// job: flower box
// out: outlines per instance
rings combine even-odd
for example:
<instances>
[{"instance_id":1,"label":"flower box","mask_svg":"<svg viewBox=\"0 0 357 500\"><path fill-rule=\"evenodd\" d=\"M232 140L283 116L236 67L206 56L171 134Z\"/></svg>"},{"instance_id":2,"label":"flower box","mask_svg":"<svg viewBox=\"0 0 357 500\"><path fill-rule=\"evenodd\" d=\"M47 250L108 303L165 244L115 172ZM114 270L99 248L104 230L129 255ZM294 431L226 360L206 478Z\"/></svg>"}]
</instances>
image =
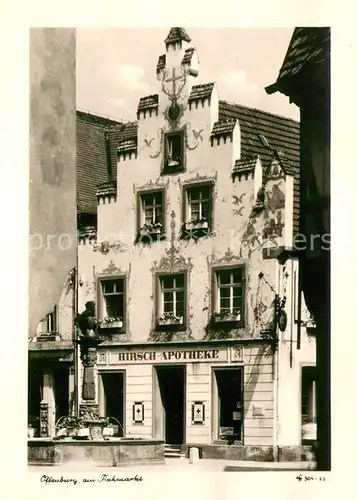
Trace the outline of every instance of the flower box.
<instances>
[{"instance_id":1,"label":"flower box","mask_svg":"<svg viewBox=\"0 0 357 500\"><path fill-rule=\"evenodd\" d=\"M168 156L166 162L166 166L169 168L177 168L181 166L182 159L180 158L182 157L172 157Z\"/></svg>"},{"instance_id":2,"label":"flower box","mask_svg":"<svg viewBox=\"0 0 357 500\"><path fill-rule=\"evenodd\" d=\"M186 224L186 230L201 229L208 229L208 221L204 220L200 221L188 221Z\"/></svg>"},{"instance_id":3,"label":"flower box","mask_svg":"<svg viewBox=\"0 0 357 500\"><path fill-rule=\"evenodd\" d=\"M67 430L67 435L68 437L72 437L77 436L78 429L74 427L68 427Z\"/></svg>"},{"instance_id":4,"label":"flower box","mask_svg":"<svg viewBox=\"0 0 357 500\"><path fill-rule=\"evenodd\" d=\"M214 315L214 321L215 323L228 322L240 322L241 320L241 315L240 313L236 313L222 314L216 313L218 314Z\"/></svg>"},{"instance_id":5,"label":"flower box","mask_svg":"<svg viewBox=\"0 0 357 500\"><path fill-rule=\"evenodd\" d=\"M85 428L79 428L77 434L77 436L82 438L86 438L90 436L90 432L88 427L83 427Z\"/></svg>"},{"instance_id":6,"label":"flower box","mask_svg":"<svg viewBox=\"0 0 357 500\"><path fill-rule=\"evenodd\" d=\"M140 236L160 235L162 232L162 226L160 225L151 225L149 226L144 226L139 229L139 232Z\"/></svg>"},{"instance_id":7,"label":"flower box","mask_svg":"<svg viewBox=\"0 0 357 500\"><path fill-rule=\"evenodd\" d=\"M161 326L183 325L183 317L181 316L178 316L174 317L159 317L157 321L158 325Z\"/></svg>"},{"instance_id":8,"label":"flower box","mask_svg":"<svg viewBox=\"0 0 357 500\"><path fill-rule=\"evenodd\" d=\"M123 321L121 320L112 320L114 321L109 320L105 320L100 324L100 328L103 329L109 329L113 328L121 329L123 326Z\"/></svg>"},{"instance_id":9,"label":"flower box","mask_svg":"<svg viewBox=\"0 0 357 500\"><path fill-rule=\"evenodd\" d=\"M113 427L104 427L103 430L103 435L104 439L106 437L112 437L114 435L114 431Z\"/></svg>"}]
</instances>

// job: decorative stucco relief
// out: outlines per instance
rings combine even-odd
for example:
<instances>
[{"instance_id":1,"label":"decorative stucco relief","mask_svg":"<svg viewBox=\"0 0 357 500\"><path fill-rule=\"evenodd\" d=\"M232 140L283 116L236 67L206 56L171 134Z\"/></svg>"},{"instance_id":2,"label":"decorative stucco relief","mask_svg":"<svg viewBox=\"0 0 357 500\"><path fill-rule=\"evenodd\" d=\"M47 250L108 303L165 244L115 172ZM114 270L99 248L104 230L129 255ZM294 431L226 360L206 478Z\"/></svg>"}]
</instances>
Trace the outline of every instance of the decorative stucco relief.
<instances>
[{"instance_id":1,"label":"decorative stucco relief","mask_svg":"<svg viewBox=\"0 0 357 500\"><path fill-rule=\"evenodd\" d=\"M235 195L232 196L233 200L233 206L234 204L235 208L233 208L233 215L242 216L243 214L244 207L243 203L243 199L246 195L246 193L242 193L239 197Z\"/></svg>"}]
</instances>

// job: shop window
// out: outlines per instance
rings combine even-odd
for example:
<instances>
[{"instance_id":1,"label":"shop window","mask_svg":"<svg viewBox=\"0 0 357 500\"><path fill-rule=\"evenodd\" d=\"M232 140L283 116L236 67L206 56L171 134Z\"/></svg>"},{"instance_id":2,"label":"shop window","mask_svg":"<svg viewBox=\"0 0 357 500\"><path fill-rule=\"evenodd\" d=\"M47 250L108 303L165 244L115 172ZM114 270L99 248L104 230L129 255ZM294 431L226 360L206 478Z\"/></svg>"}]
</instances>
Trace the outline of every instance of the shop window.
<instances>
[{"instance_id":1,"label":"shop window","mask_svg":"<svg viewBox=\"0 0 357 500\"><path fill-rule=\"evenodd\" d=\"M187 238L197 238L201 236L207 236L212 230L212 184L207 184L205 185L186 187L185 192L184 221L183 235Z\"/></svg>"},{"instance_id":2,"label":"shop window","mask_svg":"<svg viewBox=\"0 0 357 500\"><path fill-rule=\"evenodd\" d=\"M184 170L184 136L183 131L165 134L165 144L164 173L175 173Z\"/></svg>"},{"instance_id":3,"label":"shop window","mask_svg":"<svg viewBox=\"0 0 357 500\"><path fill-rule=\"evenodd\" d=\"M215 440L227 442L242 442L243 430L243 368L231 368L223 369L214 369L213 403L214 412L212 421L213 425L213 433Z\"/></svg>"},{"instance_id":4,"label":"shop window","mask_svg":"<svg viewBox=\"0 0 357 500\"><path fill-rule=\"evenodd\" d=\"M186 296L186 280L184 274L177 274L173 275L167 275L159 277L158 309L157 322L157 326L163 328L170 327L179 328L184 326L185 322Z\"/></svg>"},{"instance_id":5,"label":"shop window","mask_svg":"<svg viewBox=\"0 0 357 500\"><path fill-rule=\"evenodd\" d=\"M100 291L99 314L99 318L101 321L101 327L123 328L125 320L126 293L125 278L116 278L114 279L105 279L100 281Z\"/></svg>"},{"instance_id":6,"label":"shop window","mask_svg":"<svg viewBox=\"0 0 357 500\"><path fill-rule=\"evenodd\" d=\"M242 265L238 267L218 270L215 271L215 279L214 284L215 288L214 295L214 302L213 319L215 323L226 322L233 322L243 326L244 320L244 269Z\"/></svg>"},{"instance_id":7,"label":"shop window","mask_svg":"<svg viewBox=\"0 0 357 500\"><path fill-rule=\"evenodd\" d=\"M161 190L139 195L138 220L138 240L144 242L145 239L157 240L163 234L164 230L164 192Z\"/></svg>"}]
</instances>

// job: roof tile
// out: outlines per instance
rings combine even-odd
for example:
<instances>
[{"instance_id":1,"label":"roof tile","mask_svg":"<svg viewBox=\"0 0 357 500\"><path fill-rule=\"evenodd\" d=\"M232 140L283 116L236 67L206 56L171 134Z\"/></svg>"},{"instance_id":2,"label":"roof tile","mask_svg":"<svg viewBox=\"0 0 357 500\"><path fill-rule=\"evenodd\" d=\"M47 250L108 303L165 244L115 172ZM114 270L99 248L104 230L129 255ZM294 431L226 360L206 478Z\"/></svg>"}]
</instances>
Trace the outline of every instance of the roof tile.
<instances>
[{"instance_id":1,"label":"roof tile","mask_svg":"<svg viewBox=\"0 0 357 500\"><path fill-rule=\"evenodd\" d=\"M254 170L256 165L258 156L256 155L252 155L254 156L243 158L238 160L237 159L233 168L233 173L236 173L245 171Z\"/></svg>"},{"instance_id":2,"label":"roof tile","mask_svg":"<svg viewBox=\"0 0 357 500\"><path fill-rule=\"evenodd\" d=\"M211 95L214 85L214 83L209 83L205 84L202 84L193 86L189 97L189 101L195 100L196 99L200 99L209 98Z\"/></svg>"},{"instance_id":3,"label":"roof tile","mask_svg":"<svg viewBox=\"0 0 357 500\"><path fill-rule=\"evenodd\" d=\"M154 94L141 98L140 99L138 107L138 112L151 109L154 109L158 107L158 94Z\"/></svg>"},{"instance_id":4,"label":"roof tile","mask_svg":"<svg viewBox=\"0 0 357 500\"><path fill-rule=\"evenodd\" d=\"M164 54L159 56L156 70L158 74L163 68L164 70L166 63L166 54Z\"/></svg>"},{"instance_id":5,"label":"roof tile","mask_svg":"<svg viewBox=\"0 0 357 500\"><path fill-rule=\"evenodd\" d=\"M233 131L236 124L236 120L232 119L227 119L229 120L222 120L214 123L212 131L211 136L216 136L223 135L232 134Z\"/></svg>"},{"instance_id":6,"label":"roof tile","mask_svg":"<svg viewBox=\"0 0 357 500\"><path fill-rule=\"evenodd\" d=\"M179 42L183 40L187 42L191 42L191 39L183 27L174 27L172 28L171 28L169 33L165 41L166 44Z\"/></svg>"}]
</instances>

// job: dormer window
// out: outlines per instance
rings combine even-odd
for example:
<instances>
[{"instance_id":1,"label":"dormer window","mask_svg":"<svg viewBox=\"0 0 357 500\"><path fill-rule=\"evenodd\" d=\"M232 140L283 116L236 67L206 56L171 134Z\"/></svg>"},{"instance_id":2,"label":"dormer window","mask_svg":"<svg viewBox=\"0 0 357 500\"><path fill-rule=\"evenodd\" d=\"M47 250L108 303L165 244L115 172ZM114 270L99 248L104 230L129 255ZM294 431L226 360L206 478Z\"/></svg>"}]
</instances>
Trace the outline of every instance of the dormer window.
<instances>
[{"instance_id":1,"label":"dormer window","mask_svg":"<svg viewBox=\"0 0 357 500\"><path fill-rule=\"evenodd\" d=\"M179 132L169 133L165 135L165 156L164 173L175 173L184 170L184 137L183 130Z\"/></svg>"}]
</instances>

